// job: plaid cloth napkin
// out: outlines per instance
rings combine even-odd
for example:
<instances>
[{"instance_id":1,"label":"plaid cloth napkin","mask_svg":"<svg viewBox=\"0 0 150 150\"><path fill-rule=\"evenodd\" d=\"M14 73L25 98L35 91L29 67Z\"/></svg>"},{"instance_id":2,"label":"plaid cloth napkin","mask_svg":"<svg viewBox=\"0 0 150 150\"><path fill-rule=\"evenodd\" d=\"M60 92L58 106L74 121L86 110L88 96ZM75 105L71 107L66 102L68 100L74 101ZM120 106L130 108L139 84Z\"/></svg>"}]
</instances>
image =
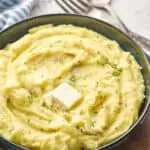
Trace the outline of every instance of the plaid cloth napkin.
<instances>
[{"instance_id":1,"label":"plaid cloth napkin","mask_svg":"<svg viewBox=\"0 0 150 150\"><path fill-rule=\"evenodd\" d=\"M5 29L11 25L13 25L13 24L22 20L28 17L30 12L35 4L36 4L37 0L0 0L0 31L4 30Z\"/></svg>"}]
</instances>

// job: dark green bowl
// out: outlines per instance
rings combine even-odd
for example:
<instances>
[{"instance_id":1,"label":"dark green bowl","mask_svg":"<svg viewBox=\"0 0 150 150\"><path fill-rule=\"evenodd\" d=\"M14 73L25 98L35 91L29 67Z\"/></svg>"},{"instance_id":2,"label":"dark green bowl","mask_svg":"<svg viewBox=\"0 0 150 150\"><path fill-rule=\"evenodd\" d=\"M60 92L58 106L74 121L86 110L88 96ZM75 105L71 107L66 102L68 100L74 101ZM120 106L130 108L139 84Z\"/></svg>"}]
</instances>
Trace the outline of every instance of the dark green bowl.
<instances>
[{"instance_id":1,"label":"dark green bowl","mask_svg":"<svg viewBox=\"0 0 150 150\"><path fill-rule=\"evenodd\" d=\"M27 30L33 27L45 24L52 24L56 25L63 24L71 24L83 27L86 27L102 34L108 38L114 40L116 40L125 51L129 51L134 56L137 61L142 67L142 72L144 79L145 83L145 98L144 102L141 107L139 118L133 126L125 133L120 137L112 142L108 144L98 148L98 150L111 149L113 149L128 138L143 121L148 111L148 109L150 105L150 73L148 61L136 43L132 41L129 37L116 28L109 24L100 20L99 20L92 18L83 16L75 15L58 14L56 15L49 15L41 16L29 19L16 24L11 27L0 33L0 49L2 49L6 45L17 40L29 31ZM8 141L1 137L0 140L0 145L5 149L18 150L23 149L23 147L15 145L14 143Z\"/></svg>"}]
</instances>

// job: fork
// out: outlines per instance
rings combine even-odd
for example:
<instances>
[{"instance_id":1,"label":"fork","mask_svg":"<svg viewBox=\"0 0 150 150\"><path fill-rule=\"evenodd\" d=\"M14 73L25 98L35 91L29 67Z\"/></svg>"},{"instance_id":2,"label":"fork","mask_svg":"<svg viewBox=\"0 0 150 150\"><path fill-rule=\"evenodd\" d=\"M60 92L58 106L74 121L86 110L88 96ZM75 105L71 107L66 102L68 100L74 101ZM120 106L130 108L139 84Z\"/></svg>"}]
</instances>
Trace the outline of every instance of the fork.
<instances>
[{"instance_id":1,"label":"fork","mask_svg":"<svg viewBox=\"0 0 150 150\"><path fill-rule=\"evenodd\" d=\"M102 4L98 4L100 5L94 3L94 1L90 0L55 0L58 5L67 13L73 13L83 15L87 15L87 13L91 11L92 8L96 8L100 10L102 10L102 9L107 13L113 17L119 24L119 25L129 36L130 37L135 41L136 41L141 48L143 50L147 57L150 57L150 50L149 52L150 46L150 40L138 34L131 31L124 23L120 18L114 11L111 7L110 5L109 7L110 0L107 0L108 3Z\"/></svg>"}]
</instances>

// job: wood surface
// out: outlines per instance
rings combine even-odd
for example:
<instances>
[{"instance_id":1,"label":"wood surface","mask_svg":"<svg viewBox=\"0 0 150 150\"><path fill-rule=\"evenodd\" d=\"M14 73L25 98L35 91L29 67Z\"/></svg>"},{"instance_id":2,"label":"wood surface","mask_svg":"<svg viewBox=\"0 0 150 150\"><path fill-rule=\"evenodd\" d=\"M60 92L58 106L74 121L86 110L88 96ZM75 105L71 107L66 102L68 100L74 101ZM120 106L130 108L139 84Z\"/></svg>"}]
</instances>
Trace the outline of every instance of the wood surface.
<instances>
[{"instance_id":1,"label":"wood surface","mask_svg":"<svg viewBox=\"0 0 150 150\"><path fill-rule=\"evenodd\" d=\"M129 138L125 143L119 146L120 147L114 150L150 150L150 110L149 108L149 112L142 125L137 129L136 128L136 132L130 137Z\"/></svg>"}]
</instances>

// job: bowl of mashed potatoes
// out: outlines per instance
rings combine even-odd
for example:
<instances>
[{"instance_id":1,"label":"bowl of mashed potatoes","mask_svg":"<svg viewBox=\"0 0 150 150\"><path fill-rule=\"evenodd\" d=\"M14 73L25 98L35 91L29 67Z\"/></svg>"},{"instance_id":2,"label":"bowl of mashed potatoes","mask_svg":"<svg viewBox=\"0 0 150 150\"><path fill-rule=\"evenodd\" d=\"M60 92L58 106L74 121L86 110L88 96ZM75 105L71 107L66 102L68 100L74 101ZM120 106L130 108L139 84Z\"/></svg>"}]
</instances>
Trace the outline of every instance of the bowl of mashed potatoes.
<instances>
[{"instance_id":1,"label":"bowl of mashed potatoes","mask_svg":"<svg viewBox=\"0 0 150 150\"><path fill-rule=\"evenodd\" d=\"M150 91L149 87L150 83L150 74L147 61L137 44L132 41L129 37L114 27L102 21L87 17L72 15L47 15L26 20L15 25L0 33L0 104L0 127L1 145L6 149L11 148L41 150L86 150L105 149L113 147L128 137L143 120L148 110L149 105Z\"/></svg>"}]
</instances>

